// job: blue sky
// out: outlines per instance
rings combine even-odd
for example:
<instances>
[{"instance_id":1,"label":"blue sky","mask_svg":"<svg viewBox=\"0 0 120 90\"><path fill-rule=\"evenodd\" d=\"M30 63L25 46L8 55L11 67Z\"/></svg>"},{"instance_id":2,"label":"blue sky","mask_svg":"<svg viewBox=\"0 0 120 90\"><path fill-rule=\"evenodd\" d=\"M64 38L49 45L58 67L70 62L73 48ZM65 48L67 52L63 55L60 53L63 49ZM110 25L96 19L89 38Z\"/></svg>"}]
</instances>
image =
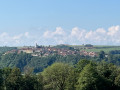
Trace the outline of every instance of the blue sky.
<instances>
[{"instance_id":1,"label":"blue sky","mask_svg":"<svg viewBox=\"0 0 120 90\"><path fill-rule=\"evenodd\" d=\"M102 44L109 45L120 45L120 41L115 39L119 39L119 35L116 34L120 34L120 4L120 0L1 0L0 3L0 40L1 46L7 45L8 46L18 46L29 45L33 45L36 43L46 45L66 44L78 44L89 43L98 45Z\"/></svg>"}]
</instances>

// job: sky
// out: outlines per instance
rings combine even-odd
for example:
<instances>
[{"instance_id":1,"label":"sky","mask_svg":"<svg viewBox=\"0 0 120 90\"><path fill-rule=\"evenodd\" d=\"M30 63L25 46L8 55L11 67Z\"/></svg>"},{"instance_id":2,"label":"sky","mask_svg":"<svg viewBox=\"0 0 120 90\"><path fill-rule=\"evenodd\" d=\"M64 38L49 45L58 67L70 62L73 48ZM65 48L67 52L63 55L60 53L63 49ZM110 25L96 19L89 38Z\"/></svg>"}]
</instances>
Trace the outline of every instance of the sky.
<instances>
[{"instance_id":1,"label":"sky","mask_svg":"<svg viewBox=\"0 0 120 90\"><path fill-rule=\"evenodd\" d=\"M0 46L33 46L36 42L40 45L53 45L64 44L79 45L83 44L104 45L120 45L120 0L0 0Z\"/></svg>"}]
</instances>

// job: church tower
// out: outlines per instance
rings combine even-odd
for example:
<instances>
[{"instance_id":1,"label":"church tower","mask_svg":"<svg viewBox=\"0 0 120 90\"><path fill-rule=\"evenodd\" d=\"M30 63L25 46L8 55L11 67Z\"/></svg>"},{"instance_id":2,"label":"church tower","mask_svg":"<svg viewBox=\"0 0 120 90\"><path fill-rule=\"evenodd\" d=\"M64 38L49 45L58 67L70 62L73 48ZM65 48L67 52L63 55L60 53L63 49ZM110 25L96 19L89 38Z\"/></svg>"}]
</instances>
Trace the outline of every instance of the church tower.
<instances>
[{"instance_id":1,"label":"church tower","mask_svg":"<svg viewBox=\"0 0 120 90\"><path fill-rule=\"evenodd\" d=\"M38 48L38 46L36 42L35 48Z\"/></svg>"}]
</instances>

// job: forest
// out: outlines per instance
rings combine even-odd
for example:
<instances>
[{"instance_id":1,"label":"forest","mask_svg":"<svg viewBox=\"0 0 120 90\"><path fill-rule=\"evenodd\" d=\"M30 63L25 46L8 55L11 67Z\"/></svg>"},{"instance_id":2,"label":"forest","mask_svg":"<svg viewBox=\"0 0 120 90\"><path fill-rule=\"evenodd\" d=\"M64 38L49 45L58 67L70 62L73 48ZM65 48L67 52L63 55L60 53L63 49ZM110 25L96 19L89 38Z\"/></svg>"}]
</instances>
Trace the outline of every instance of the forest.
<instances>
[{"instance_id":1,"label":"forest","mask_svg":"<svg viewBox=\"0 0 120 90\"><path fill-rule=\"evenodd\" d=\"M71 55L63 56L55 54L56 55L51 55L44 57L32 56L31 54L23 53L25 52L17 53L11 53L7 54L3 55L5 54L0 54L0 68L3 68L8 67L12 68L16 67L20 69L21 72L25 71L24 70L24 68L29 67L35 68L33 69L34 73L42 72L44 69L45 68L51 65L56 62L61 62L66 63L70 65L74 65L78 63L78 61L83 60L81 59L86 59L92 61L98 62L105 61L105 62L114 64L118 66L120 65L120 54L116 53L120 51L113 50L115 51L110 51L109 54L107 54L103 51L100 51L98 55L99 56L93 57L87 56L76 54L78 55Z\"/></svg>"},{"instance_id":2,"label":"forest","mask_svg":"<svg viewBox=\"0 0 120 90\"><path fill-rule=\"evenodd\" d=\"M51 65L46 68L41 72L36 74L34 73L33 72L33 68L29 67L27 67L24 69L24 73L19 70L21 69L17 68L11 68L7 67L7 68L0 69L0 90L120 90L120 68L116 65L109 63L104 62L106 61L96 62L84 59L82 60L80 60L77 64L73 65L70 65L65 63L57 62Z\"/></svg>"},{"instance_id":3,"label":"forest","mask_svg":"<svg viewBox=\"0 0 120 90\"><path fill-rule=\"evenodd\" d=\"M57 54L44 57L33 56L29 54L23 52L19 53L13 53L5 54L5 56L2 52L0 55L0 90L120 90L120 55L119 50L113 50L108 53L101 51L97 54L99 55L95 57L86 56L82 55L69 55L65 56L57 55Z\"/></svg>"}]
</instances>

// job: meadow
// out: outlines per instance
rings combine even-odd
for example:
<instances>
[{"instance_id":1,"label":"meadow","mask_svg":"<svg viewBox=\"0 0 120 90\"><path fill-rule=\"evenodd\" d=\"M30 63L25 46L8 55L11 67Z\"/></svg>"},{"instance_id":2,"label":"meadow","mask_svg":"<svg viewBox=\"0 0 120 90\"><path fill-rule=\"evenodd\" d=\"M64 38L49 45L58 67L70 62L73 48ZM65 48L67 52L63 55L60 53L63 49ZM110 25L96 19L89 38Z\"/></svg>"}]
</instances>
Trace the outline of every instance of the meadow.
<instances>
[{"instance_id":1,"label":"meadow","mask_svg":"<svg viewBox=\"0 0 120 90\"><path fill-rule=\"evenodd\" d=\"M120 46L114 46L100 45L94 45L93 48L87 49L83 46L85 45L72 45L72 47L82 50L84 50L88 52L92 52L90 51L97 52L104 51L105 53L109 53L109 51L116 50L120 50Z\"/></svg>"}]
</instances>

